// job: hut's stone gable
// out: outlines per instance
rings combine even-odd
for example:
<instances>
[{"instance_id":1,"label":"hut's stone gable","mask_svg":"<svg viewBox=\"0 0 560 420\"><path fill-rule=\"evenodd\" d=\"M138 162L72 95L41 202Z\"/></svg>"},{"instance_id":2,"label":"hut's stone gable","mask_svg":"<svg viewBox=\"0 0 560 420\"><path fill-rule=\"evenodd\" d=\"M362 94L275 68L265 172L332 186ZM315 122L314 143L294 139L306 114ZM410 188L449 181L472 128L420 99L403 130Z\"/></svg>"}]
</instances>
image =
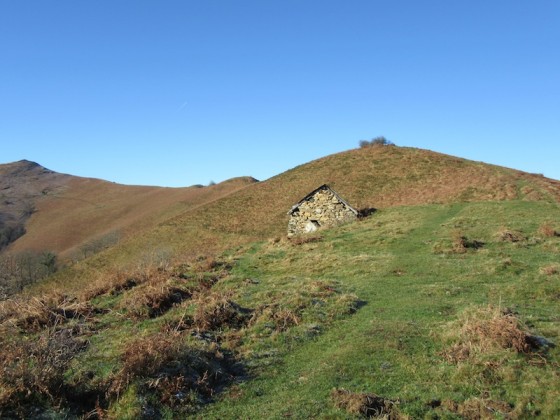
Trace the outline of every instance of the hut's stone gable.
<instances>
[{"instance_id":1,"label":"hut's stone gable","mask_svg":"<svg viewBox=\"0 0 560 420\"><path fill-rule=\"evenodd\" d=\"M288 225L288 236L292 236L312 232L320 228L327 227L331 227L356 220L359 213L342 199L328 185L323 185L308 195L292 208L288 213L290 217Z\"/></svg>"}]
</instances>

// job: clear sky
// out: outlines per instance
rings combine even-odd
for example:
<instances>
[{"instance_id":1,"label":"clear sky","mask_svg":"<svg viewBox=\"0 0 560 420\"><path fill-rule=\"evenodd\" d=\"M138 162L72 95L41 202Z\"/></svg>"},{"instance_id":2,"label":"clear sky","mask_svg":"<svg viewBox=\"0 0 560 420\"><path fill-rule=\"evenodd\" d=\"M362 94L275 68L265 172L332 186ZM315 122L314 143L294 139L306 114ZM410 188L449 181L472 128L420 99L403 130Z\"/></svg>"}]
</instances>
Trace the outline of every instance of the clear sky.
<instances>
[{"instance_id":1,"label":"clear sky","mask_svg":"<svg viewBox=\"0 0 560 420\"><path fill-rule=\"evenodd\" d=\"M398 145L418 147L538 173L560 180L560 1L556 0L336 0L0 0L0 162L30 159L56 171L111 180L119 183L184 186L246 175L264 179L316 158L358 146L359 140L382 135Z\"/></svg>"}]
</instances>

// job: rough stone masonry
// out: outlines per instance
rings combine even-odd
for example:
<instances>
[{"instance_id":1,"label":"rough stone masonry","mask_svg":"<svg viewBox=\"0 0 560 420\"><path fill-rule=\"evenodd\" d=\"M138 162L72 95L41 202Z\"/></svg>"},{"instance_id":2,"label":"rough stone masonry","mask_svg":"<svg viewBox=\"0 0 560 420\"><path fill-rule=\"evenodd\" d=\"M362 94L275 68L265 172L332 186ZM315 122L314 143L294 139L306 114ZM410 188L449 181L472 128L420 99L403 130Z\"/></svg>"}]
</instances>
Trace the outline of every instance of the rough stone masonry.
<instances>
[{"instance_id":1,"label":"rough stone masonry","mask_svg":"<svg viewBox=\"0 0 560 420\"><path fill-rule=\"evenodd\" d=\"M290 217L288 224L288 237L313 232L320 228L327 228L357 220L358 215L358 211L353 208L345 201L333 190L327 184L322 186L311 192L293 207L288 213Z\"/></svg>"}]
</instances>

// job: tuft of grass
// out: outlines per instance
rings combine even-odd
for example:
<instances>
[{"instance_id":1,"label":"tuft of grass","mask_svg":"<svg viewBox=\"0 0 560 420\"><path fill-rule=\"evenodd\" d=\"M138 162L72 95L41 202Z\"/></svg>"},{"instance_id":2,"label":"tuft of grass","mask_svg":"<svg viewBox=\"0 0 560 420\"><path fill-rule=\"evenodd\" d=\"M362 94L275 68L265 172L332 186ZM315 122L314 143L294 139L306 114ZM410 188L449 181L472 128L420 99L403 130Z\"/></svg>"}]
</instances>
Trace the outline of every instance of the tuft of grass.
<instances>
[{"instance_id":1,"label":"tuft of grass","mask_svg":"<svg viewBox=\"0 0 560 420\"><path fill-rule=\"evenodd\" d=\"M538 233L545 237L555 237L560 236L560 231L556 230L554 226L551 222L547 221L546 221L539 226Z\"/></svg>"},{"instance_id":2,"label":"tuft of grass","mask_svg":"<svg viewBox=\"0 0 560 420\"><path fill-rule=\"evenodd\" d=\"M543 267L540 268L540 273L544 275L549 276L555 275L560 273L560 266L557 264L553 264L551 265L547 265Z\"/></svg>"},{"instance_id":3,"label":"tuft of grass","mask_svg":"<svg viewBox=\"0 0 560 420\"><path fill-rule=\"evenodd\" d=\"M318 234L309 234L305 235L300 235L292 237L289 240L292 245L297 246L309 243L319 242L323 240L323 239L322 235Z\"/></svg>"},{"instance_id":4,"label":"tuft of grass","mask_svg":"<svg viewBox=\"0 0 560 420\"><path fill-rule=\"evenodd\" d=\"M464 362L473 357L493 352L497 349L511 349L519 353L528 353L539 349L538 342L518 318L515 314L508 310L503 310L499 307L487 306L482 308L478 307L467 309L462 313L458 321L450 324L448 335L454 337L454 343L448 349L443 352L443 356L449 361L455 363Z\"/></svg>"},{"instance_id":5,"label":"tuft of grass","mask_svg":"<svg viewBox=\"0 0 560 420\"><path fill-rule=\"evenodd\" d=\"M509 403L502 401L497 401L486 398L473 398L460 403L447 400L442 402L442 408L449 412L457 414L463 418L468 419L494 419L499 416L501 418L516 418L513 408Z\"/></svg>"},{"instance_id":6,"label":"tuft of grass","mask_svg":"<svg viewBox=\"0 0 560 420\"><path fill-rule=\"evenodd\" d=\"M58 293L53 293L40 298L34 297L26 299L22 297L16 297L0 302L0 322L17 326L20 329L27 332L36 332L46 328L55 327L74 319L90 319L96 310L90 302L81 302L74 298Z\"/></svg>"},{"instance_id":7,"label":"tuft of grass","mask_svg":"<svg viewBox=\"0 0 560 420\"><path fill-rule=\"evenodd\" d=\"M232 327L239 328L247 321L250 311L241 307L231 299L233 293L228 293L212 292L214 293L203 294L199 295L193 303L196 307L193 317L193 325L199 330L205 331L214 330L225 327Z\"/></svg>"},{"instance_id":8,"label":"tuft of grass","mask_svg":"<svg viewBox=\"0 0 560 420\"><path fill-rule=\"evenodd\" d=\"M383 418L389 420L398 420L406 418L406 416L401 416L398 411L396 402L370 393L356 393L343 389L332 389L330 396L336 407L343 409L350 414L365 417Z\"/></svg>"},{"instance_id":9,"label":"tuft of grass","mask_svg":"<svg viewBox=\"0 0 560 420\"><path fill-rule=\"evenodd\" d=\"M476 250L481 248L484 246L484 242L480 241L481 240L470 239L461 232L459 231L455 231L452 236L451 241L445 240L436 242L432 248L434 253L439 254L463 254L467 252L471 249Z\"/></svg>"},{"instance_id":10,"label":"tuft of grass","mask_svg":"<svg viewBox=\"0 0 560 420\"><path fill-rule=\"evenodd\" d=\"M523 233L518 231L502 228L496 235L499 240L505 242L516 243L524 241L527 239Z\"/></svg>"}]
</instances>

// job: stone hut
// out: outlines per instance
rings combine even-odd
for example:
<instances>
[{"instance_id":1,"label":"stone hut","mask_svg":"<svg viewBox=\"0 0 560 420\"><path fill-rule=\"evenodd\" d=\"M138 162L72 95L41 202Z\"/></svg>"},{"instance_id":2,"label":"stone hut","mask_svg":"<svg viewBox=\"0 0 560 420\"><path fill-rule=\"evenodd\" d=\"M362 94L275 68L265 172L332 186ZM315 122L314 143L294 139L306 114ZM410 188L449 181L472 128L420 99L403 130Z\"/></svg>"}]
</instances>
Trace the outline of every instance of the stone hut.
<instances>
[{"instance_id":1,"label":"stone hut","mask_svg":"<svg viewBox=\"0 0 560 420\"><path fill-rule=\"evenodd\" d=\"M358 211L352 207L333 190L328 185L324 184L310 193L292 207L288 214L290 217L288 225L288 237L300 234L313 232L322 227L330 227L357 220L358 216Z\"/></svg>"}]
</instances>

